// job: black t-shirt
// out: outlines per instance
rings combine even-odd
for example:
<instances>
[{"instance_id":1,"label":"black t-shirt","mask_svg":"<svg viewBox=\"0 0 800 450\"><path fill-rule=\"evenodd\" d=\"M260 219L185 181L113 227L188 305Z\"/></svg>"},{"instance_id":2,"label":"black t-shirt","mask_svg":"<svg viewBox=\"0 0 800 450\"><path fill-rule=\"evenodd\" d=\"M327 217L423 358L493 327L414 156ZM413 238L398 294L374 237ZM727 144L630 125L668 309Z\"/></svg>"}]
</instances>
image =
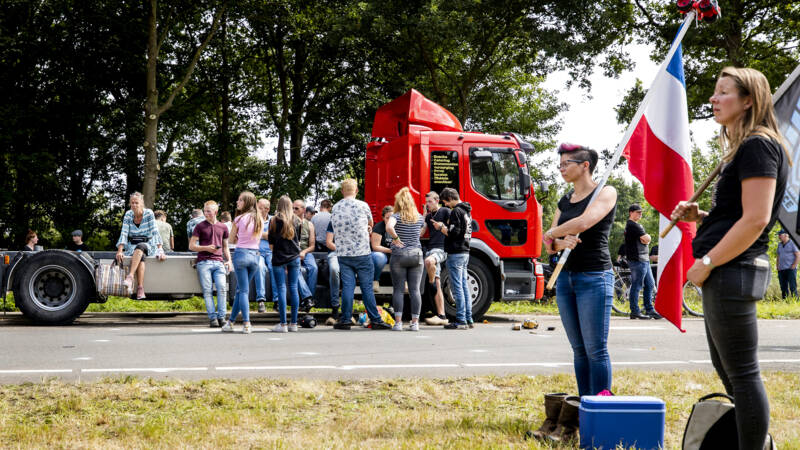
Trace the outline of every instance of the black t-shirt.
<instances>
[{"instance_id":1,"label":"black t-shirt","mask_svg":"<svg viewBox=\"0 0 800 450\"><path fill-rule=\"evenodd\" d=\"M392 239L391 238L386 231L386 225L385 221L382 221L376 224L375 224L372 230L372 233L377 234L381 236L381 244L383 247L390 248L391 243Z\"/></svg>"},{"instance_id":2,"label":"black t-shirt","mask_svg":"<svg viewBox=\"0 0 800 450\"><path fill-rule=\"evenodd\" d=\"M614 218L616 209L616 203L613 209L602 219L580 235L581 242L572 250L564 268L569 271L580 272L602 271L611 269L612 265L608 245L608 239ZM578 202L571 204L570 199L574 192L570 191L559 200L558 207L560 213L558 225L581 215L585 211L592 194Z\"/></svg>"},{"instance_id":3,"label":"black t-shirt","mask_svg":"<svg viewBox=\"0 0 800 450\"><path fill-rule=\"evenodd\" d=\"M68 244L68 249L74 251L89 251L89 247L84 243L77 245L73 242Z\"/></svg>"},{"instance_id":4,"label":"black t-shirt","mask_svg":"<svg viewBox=\"0 0 800 450\"><path fill-rule=\"evenodd\" d=\"M648 246L640 242L640 237L646 234L646 232L641 224L629 219L627 222L624 233L625 237L625 249L628 262L633 262L635 261L644 262L648 261Z\"/></svg>"},{"instance_id":5,"label":"black t-shirt","mask_svg":"<svg viewBox=\"0 0 800 450\"><path fill-rule=\"evenodd\" d=\"M712 249L743 215L741 199L742 191L742 181L748 178L761 177L776 178L776 185L770 221L756 241L747 249L727 264L751 259L767 252L770 231L777 219L780 204L783 198L788 176L788 166L783 148L771 140L758 136L747 138L740 146L733 160L724 167L715 186L712 201L713 206L708 215L703 221L692 244L694 258L701 258Z\"/></svg>"},{"instance_id":6,"label":"black t-shirt","mask_svg":"<svg viewBox=\"0 0 800 450\"><path fill-rule=\"evenodd\" d=\"M656 245L652 247L649 253L649 256L658 256L658 245Z\"/></svg>"},{"instance_id":7,"label":"black t-shirt","mask_svg":"<svg viewBox=\"0 0 800 450\"><path fill-rule=\"evenodd\" d=\"M281 233L284 225L283 221L277 217L273 217L268 234L268 242L273 245L272 252L272 267L285 265L299 256L300 250L299 243L300 225L296 226L294 238L290 240L283 237ZM272 228L272 223L276 224L274 230Z\"/></svg>"},{"instance_id":8,"label":"black t-shirt","mask_svg":"<svg viewBox=\"0 0 800 450\"><path fill-rule=\"evenodd\" d=\"M428 213L425 217L425 221L430 237L428 243L428 249L438 248L440 249L444 249L445 234L433 227L432 221L446 223L450 213L450 209L446 207L441 207L434 213Z\"/></svg>"}]
</instances>

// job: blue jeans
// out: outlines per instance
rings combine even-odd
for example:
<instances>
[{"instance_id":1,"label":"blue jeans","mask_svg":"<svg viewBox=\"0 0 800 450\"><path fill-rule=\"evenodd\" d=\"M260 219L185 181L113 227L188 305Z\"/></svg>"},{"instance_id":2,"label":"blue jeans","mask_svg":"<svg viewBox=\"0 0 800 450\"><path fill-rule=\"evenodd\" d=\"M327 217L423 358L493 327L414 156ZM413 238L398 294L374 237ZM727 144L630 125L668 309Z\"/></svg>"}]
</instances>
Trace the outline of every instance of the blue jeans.
<instances>
[{"instance_id":1,"label":"blue jeans","mask_svg":"<svg viewBox=\"0 0 800 450\"><path fill-rule=\"evenodd\" d=\"M272 256L271 252L266 252L260 251L259 271L260 277L256 277L256 296L259 301L263 301L266 300L266 280L267 274L270 278L270 283L272 294L272 301L277 303L278 299L277 292L275 288L276 283L272 271Z\"/></svg>"},{"instance_id":2,"label":"blue jeans","mask_svg":"<svg viewBox=\"0 0 800 450\"><path fill-rule=\"evenodd\" d=\"M197 263L196 268L201 286L209 320L218 319L224 319L226 311L227 287L227 272L223 263L219 261L205 260ZM217 306L214 305L213 290L215 284L217 292Z\"/></svg>"},{"instance_id":3,"label":"blue jeans","mask_svg":"<svg viewBox=\"0 0 800 450\"><path fill-rule=\"evenodd\" d=\"M457 307L456 320L458 324L466 324L468 320L472 321L472 299L469 291L469 287L467 270L469 259L469 253L454 253L447 256L446 265L450 278L451 292Z\"/></svg>"},{"instance_id":4,"label":"blue jeans","mask_svg":"<svg viewBox=\"0 0 800 450\"><path fill-rule=\"evenodd\" d=\"M305 280L311 297L313 297L316 287L317 283L318 271L318 267L314 256L312 252L308 252L302 260L301 263L305 271ZM302 297L305 298L306 296Z\"/></svg>"},{"instance_id":5,"label":"blue jeans","mask_svg":"<svg viewBox=\"0 0 800 450\"><path fill-rule=\"evenodd\" d=\"M653 303L652 301L655 284L650 266L648 262L640 261L628 261L631 273L631 285L629 295L629 299L631 314L637 314L641 312L638 303L638 297L640 291L644 285L643 301L646 313L650 313L654 311Z\"/></svg>"},{"instance_id":6,"label":"blue jeans","mask_svg":"<svg viewBox=\"0 0 800 450\"><path fill-rule=\"evenodd\" d=\"M797 282L796 275L797 269L790 269L778 270L779 285L781 290L782 298L786 298L790 294L797 298Z\"/></svg>"},{"instance_id":7,"label":"blue jeans","mask_svg":"<svg viewBox=\"0 0 800 450\"><path fill-rule=\"evenodd\" d=\"M298 277L298 289L299 297L304 299L309 297L313 297L310 289L304 278L303 273L302 266L301 264L300 271Z\"/></svg>"},{"instance_id":8,"label":"blue jeans","mask_svg":"<svg viewBox=\"0 0 800 450\"><path fill-rule=\"evenodd\" d=\"M330 297L330 303L332 308L338 308L340 305L340 268L337 256L335 252L330 252L327 257L328 259L329 275Z\"/></svg>"},{"instance_id":9,"label":"blue jeans","mask_svg":"<svg viewBox=\"0 0 800 450\"><path fill-rule=\"evenodd\" d=\"M556 287L557 302L560 316L573 352L575 373L578 385L579 395L594 395L605 389L610 389L612 373L607 346L611 306L613 301L613 274L611 270L595 272L574 272L564 270L558 277Z\"/></svg>"},{"instance_id":10,"label":"blue jeans","mask_svg":"<svg viewBox=\"0 0 800 450\"><path fill-rule=\"evenodd\" d=\"M233 256L233 260L237 282L237 289L233 306L231 312L230 321L234 323L240 311L242 314L243 322L249 322L249 288L250 280L256 277L259 270L259 252L255 249L237 248Z\"/></svg>"},{"instance_id":11,"label":"blue jeans","mask_svg":"<svg viewBox=\"0 0 800 450\"><path fill-rule=\"evenodd\" d=\"M371 322L383 322L378 312L372 285L374 267L370 255L368 254L361 256L338 256L338 260L341 272L342 290L342 313L340 319L340 323L350 323L352 316L354 293L356 282L356 274L358 277L363 301L367 313Z\"/></svg>"},{"instance_id":12,"label":"blue jeans","mask_svg":"<svg viewBox=\"0 0 800 450\"><path fill-rule=\"evenodd\" d=\"M378 281L383 270L383 269L388 262L388 254L381 252L372 252L371 256L374 266L374 281Z\"/></svg>"},{"instance_id":13,"label":"blue jeans","mask_svg":"<svg viewBox=\"0 0 800 450\"><path fill-rule=\"evenodd\" d=\"M287 291L292 309L291 314L291 323L296 325L298 318L299 301L298 288L298 278L300 278L300 262L298 257L285 264L280 266L273 266L272 270L276 283L275 288L278 292L278 307L280 323L286 325ZM287 285L286 272L288 272L288 290Z\"/></svg>"}]
</instances>

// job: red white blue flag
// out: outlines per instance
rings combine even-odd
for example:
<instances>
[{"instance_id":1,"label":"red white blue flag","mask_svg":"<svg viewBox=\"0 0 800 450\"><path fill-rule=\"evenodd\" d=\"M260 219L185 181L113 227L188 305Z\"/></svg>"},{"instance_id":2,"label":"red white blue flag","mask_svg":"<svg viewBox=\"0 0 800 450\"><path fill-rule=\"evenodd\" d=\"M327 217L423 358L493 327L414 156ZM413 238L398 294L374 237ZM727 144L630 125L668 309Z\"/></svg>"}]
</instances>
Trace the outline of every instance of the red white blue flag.
<instances>
[{"instance_id":1,"label":"red white blue flag","mask_svg":"<svg viewBox=\"0 0 800 450\"><path fill-rule=\"evenodd\" d=\"M680 45L669 63L658 75L651 88L651 98L625 147L623 155L627 158L629 170L643 185L645 198L660 214L660 231L670 223L669 217L678 202L688 200L694 191L689 133L687 101L681 49ZM697 230L694 223L679 222L666 237L660 240L658 250L658 285L655 310L681 330L683 286L686 281L686 273L693 263L691 243Z\"/></svg>"}]
</instances>

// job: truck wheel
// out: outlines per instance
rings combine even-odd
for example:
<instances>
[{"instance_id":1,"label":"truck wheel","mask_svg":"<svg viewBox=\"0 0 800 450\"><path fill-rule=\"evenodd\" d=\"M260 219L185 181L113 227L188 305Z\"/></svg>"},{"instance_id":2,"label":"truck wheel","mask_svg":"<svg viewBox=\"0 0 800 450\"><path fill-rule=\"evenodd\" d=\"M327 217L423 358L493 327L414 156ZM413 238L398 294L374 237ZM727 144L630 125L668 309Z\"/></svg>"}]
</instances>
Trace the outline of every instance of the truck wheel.
<instances>
[{"instance_id":1,"label":"truck wheel","mask_svg":"<svg viewBox=\"0 0 800 450\"><path fill-rule=\"evenodd\" d=\"M473 319L477 321L482 320L483 316L488 310L493 300L494 288L494 284L491 271L481 260L473 257L469 259L468 270L468 278L469 290L472 303L472 311ZM444 300L445 312L450 320L454 320L456 316L456 305L451 290L451 285L448 272L442 269L441 283L444 294Z\"/></svg>"},{"instance_id":2,"label":"truck wheel","mask_svg":"<svg viewBox=\"0 0 800 450\"><path fill-rule=\"evenodd\" d=\"M95 287L91 277L85 267L70 254L59 252L42 252L28 259L14 291L16 303L26 317L36 323L48 325L61 325L71 323L87 309L89 298Z\"/></svg>"}]
</instances>

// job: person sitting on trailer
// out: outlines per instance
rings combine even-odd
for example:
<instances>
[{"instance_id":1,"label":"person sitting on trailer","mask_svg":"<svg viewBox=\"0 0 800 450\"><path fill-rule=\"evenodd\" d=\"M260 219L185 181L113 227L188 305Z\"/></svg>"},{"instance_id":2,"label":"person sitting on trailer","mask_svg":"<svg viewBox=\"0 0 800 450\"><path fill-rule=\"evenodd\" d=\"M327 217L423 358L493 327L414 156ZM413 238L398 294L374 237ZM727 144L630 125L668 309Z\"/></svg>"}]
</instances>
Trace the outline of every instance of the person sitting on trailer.
<instances>
[{"instance_id":1,"label":"person sitting on trailer","mask_svg":"<svg viewBox=\"0 0 800 450\"><path fill-rule=\"evenodd\" d=\"M145 299L144 283L145 265L144 258L153 255L162 261L166 259L166 255L163 250L161 238L155 223L155 217L153 211L144 207L144 201L141 193L135 191L130 197L130 209L125 213L119 239L116 245L118 249L115 259L122 264L124 256L132 256L130 270L124 282L128 289L132 288L135 274L137 283L136 299Z\"/></svg>"}]
</instances>

